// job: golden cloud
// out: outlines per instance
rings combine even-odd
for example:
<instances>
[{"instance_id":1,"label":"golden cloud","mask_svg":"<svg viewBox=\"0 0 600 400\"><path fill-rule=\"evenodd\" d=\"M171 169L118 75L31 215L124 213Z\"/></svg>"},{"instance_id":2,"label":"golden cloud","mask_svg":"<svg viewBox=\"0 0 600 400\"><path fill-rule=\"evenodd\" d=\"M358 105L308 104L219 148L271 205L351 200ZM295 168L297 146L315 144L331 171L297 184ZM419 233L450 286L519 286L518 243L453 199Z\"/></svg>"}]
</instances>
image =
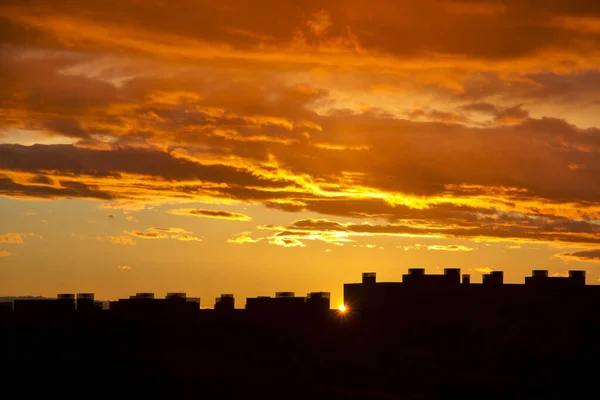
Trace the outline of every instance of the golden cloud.
<instances>
[{"instance_id":1,"label":"golden cloud","mask_svg":"<svg viewBox=\"0 0 600 400\"><path fill-rule=\"evenodd\" d=\"M188 233L179 233L170 237L173 239L174 239L182 241L196 241L201 242L204 240Z\"/></svg>"},{"instance_id":2,"label":"golden cloud","mask_svg":"<svg viewBox=\"0 0 600 400\"><path fill-rule=\"evenodd\" d=\"M98 237L98 240L102 240L106 239L108 241L113 244L117 244L135 246L136 244L135 240L130 236L124 235L120 235L118 236L114 236Z\"/></svg>"},{"instance_id":3,"label":"golden cloud","mask_svg":"<svg viewBox=\"0 0 600 400\"><path fill-rule=\"evenodd\" d=\"M554 256L562 259L566 261L594 262L600 262L600 250L596 249L594 250L588 250L573 252L569 252L556 254Z\"/></svg>"},{"instance_id":4,"label":"golden cloud","mask_svg":"<svg viewBox=\"0 0 600 400\"><path fill-rule=\"evenodd\" d=\"M195 209L186 208L182 209L173 209L168 211L168 213L176 215L187 215L201 217L234 220L247 221L251 220L251 217L240 213L225 211L216 210L200 209Z\"/></svg>"},{"instance_id":5,"label":"golden cloud","mask_svg":"<svg viewBox=\"0 0 600 400\"><path fill-rule=\"evenodd\" d=\"M4 234L0 234L0 243L19 244L24 244L24 237L34 237L40 239L44 239L41 235L34 233L30 232L26 233L20 233L11 232Z\"/></svg>"},{"instance_id":6,"label":"golden cloud","mask_svg":"<svg viewBox=\"0 0 600 400\"><path fill-rule=\"evenodd\" d=\"M458 251L467 252L473 251L476 249L471 247L460 245L432 245L427 247L428 250L439 251L449 251L454 252Z\"/></svg>"},{"instance_id":7,"label":"golden cloud","mask_svg":"<svg viewBox=\"0 0 600 400\"><path fill-rule=\"evenodd\" d=\"M125 231L126 234L136 237L144 239L161 239L168 238L168 235L160 233L161 232L151 231L147 231L134 230L130 231Z\"/></svg>"},{"instance_id":8,"label":"golden cloud","mask_svg":"<svg viewBox=\"0 0 600 400\"><path fill-rule=\"evenodd\" d=\"M21 244L23 243L23 239L20 233L7 233L5 234L0 234L0 243L4 243Z\"/></svg>"},{"instance_id":9,"label":"golden cloud","mask_svg":"<svg viewBox=\"0 0 600 400\"><path fill-rule=\"evenodd\" d=\"M599 6L593 2L577 5L577 14L568 6L545 2L425 0L403 8L391 3L340 2L323 9L287 4L238 3L226 8L207 3L173 0L174 18L164 19L161 7L123 0L118 11L89 1L74 8L65 2L33 0L24 4L7 1L0 6L0 18L9 28L0 31L0 38L6 45L0 54L0 133L0 195L21 199L92 199L105 201L106 208L139 210L167 203L210 202L224 204L256 204L283 211L307 211L331 217L353 218L378 224L292 224L265 238L236 237L232 243L248 243L265 239L281 245L314 240L341 245L358 237L377 235L523 241L591 246L599 244L600 192L597 182L600 145L596 114L597 94L600 89L600 50L587 44L597 41ZM192 232L151 229L112 236L117 244L129 238L195 240ZM228 211L175 209L170 214L248 221L250 216ZM197 22L199 15L207 21L227 21L226 25Z\"/></svg>"},{"instance_id":10,"label":"golden cloud","mask_svg":"<svg viewBox=\"0 0 600 400\"><path fill-rule=\"evenodd\" d=\"M271 244L284 247L306 247L306 245L301 241L297 239L293 238L288 238L276 237L267 241Z\"/></svg>"},{"instance_id":11,"label":"golden cloud","mask_svg":"<svg viewBox=\"0 0 600 400\"><path fill-rule=\"evenodd\" d=\"M239 233L236 237L232 239L228 239L228 243L241 244L252 243L256 243L262 240L264 238L253 239L253 238L249 236L250 232L241 232L243 233Z\"/></svg>"}]
</instances>

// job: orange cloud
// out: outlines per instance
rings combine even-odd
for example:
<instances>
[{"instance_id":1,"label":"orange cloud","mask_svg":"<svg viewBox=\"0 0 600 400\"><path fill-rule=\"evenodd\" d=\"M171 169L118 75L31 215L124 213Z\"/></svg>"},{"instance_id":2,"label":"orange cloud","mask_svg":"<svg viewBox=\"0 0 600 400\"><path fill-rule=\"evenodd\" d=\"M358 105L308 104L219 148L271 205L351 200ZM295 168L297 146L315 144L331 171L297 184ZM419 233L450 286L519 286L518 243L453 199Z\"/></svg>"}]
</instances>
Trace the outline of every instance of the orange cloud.
<instances>
[{"instance_id":1,"label":"orange cloud","mask_svg":"<svg viewBox=\"0 0 600 400\"><path fill-rule=\"evenodd\" d=\"M182 209L174 209L167 211L171 214L178 215L187 215L201 217L233 220L248 221L252 218L243 214L234 212L213 210L203 209L193 209L186 208Z\"/></svg>"},{"instance_id":2,"label":"orange cloud","mask_svg":"<svg viewBox=\"0 0 600 400\"><path fill-rule=\"evenodd\" d=\"M293 238L285 238L277 237L267 241L271 244L284 247L306 247L306 245L301 241L297 239Z\"/></svg>"},{"instance_id":3,"label":"orange cloud","mask_svg":"<svg viewBox=\"0 0 600 400\"><path fill-rule=\"evenodd\" d=\"M168 238L168 235L160 233L161 232L151 231L145 231L133 230L131 231L124 231L129 235L134 236L139 238L148 239L161 239Z\"/></svg>"},{"instance_id":4,"label":"orange cloud","mask_svg":"<svg viewBox=\"0 0 600 400\"><path fill-rule=\"evenodd\" d=\"M7 233L5 234L0 234L0 243L4 243L21 244L23 243L23 239L20 233Z\"/></svg>"},{"instance_id":5,"label":"orange cloud","mask_svg":"<svg viewBox=\"0 0 600 400\"><path fill-rule=\"evenodd\" d=\"M14 255L14 254L9 252L5 250L0 250L0 257L6 257Z\"/></svg>"},{"instance_id":6,"label":"orange cloud","mask_svg":"<svg viewBox=\"0 0 600 400\"><path fill-rule=\"evenodd\" d=\"M286 212L298 211L376 222L378 226L343 225L322 230L295 226L278 230L269 240L321 241L340 245L366 235L418 236L594 245L599 241L600 193L597 183L600 144L596 116L600 77L600 51L596 47L598 5L591 1L573 8L553 2L424 0L403 8L392 2L369 4L353 1L328 4L324 9L288 4L234 2L232 7L217 7L215 2L173 1L174 18L163 19L164 8L124 0L117 9L87 2L75 7L63 2L32 0L22 5L1 4L0 16L11 28L0 32L5 48L0 55L0 195L21 199L91 199L104 201L106 209L142 210L161 204L200 202L261 205ZM177 209L172 214L249 221L250 216L226 211ZM114 236L191 239L192 232L161 231L157 228ZM208 21L226 21L225 25L198 22L198 14ZM233 238L234 243L260 239Z\"/></svg>"},{"instance_id":7,"label":"orange cloud","mask_svg":"<svg viewBox=\"0 0 600 400\"><path fill-rule=\"evenodd\" d=\"M19 244L24 244L24 237L34 237L40 239L44 239L41 235L34 233L30 232L26 233L18 233L11 232L4 234L0 234L0 243Z\"/></svg>"},{"instance_id":8,"label":"orange cloud","mask_svg":"<svg viewBox=\"0 0 600 400\"><path fill-rule=\"evenodd\" d=\"M562 259L566 261L596 262L596 263L600 262L600 250L583 250L585 251L569 252L557 254L554 256Z\"/></svg>"},{"instance_id":9,"label":"orange cloud","mask_svg":"<svg viewBox=\"0 0 600 400\"><path fill-rule=\"evenodd\" d=\"M125 235L120 235L118 236L107 236L106 239L107 240L111 243L115 244L128 245L135 246L136 244L132 237ZM102 238L100 237L100 239L104 239Z\"/></svg>"},{"instance_id":10,"label":"orange cloud","mask_svg":"<svg viewBox=\"0 0 600 400\"><path fill-rule=\"evenodd\" d=\"M478 16L493 16L505 14L507 9L506 5L502 2L498 1L449 1L442 3L443 7L448 13L455 14L462 14Z\"/></svg>"},{"instance_id":11,"label":"orange cloud","mask_svg":"<svg viewBox=\"0 0 600 400\"><path fill-rule=\"evenodd\" d=\"M473 248L461 245L432 245L427 247L428 250L439 251L449 251L454 252L459 251L468 252L476 250Z\"/></svg>"},{"instance_id":12,"label":"orange cloud","mask_svg":"<svg viewBox=\"0 0 600 400\"><path fill-rule=\"evenodd\" d=\"M239 234L238 234L236 238L232 239L228 239L228 243L241 244L252 243L256 243L262 240L263 238L254 239L249 236L250 232L243 232Z\"/></svg>"},{"instance_id":13,"label":"orange cloud","mask_svg":"<svg viewBox=\"0 0 600 400\"><path fill-rule=\"evenodd\" d=\"M179 233L170 237L173 239L174 239L182 241L196 241L201 242L204 240L188 233Z\"/></svg>"}]
</instances>

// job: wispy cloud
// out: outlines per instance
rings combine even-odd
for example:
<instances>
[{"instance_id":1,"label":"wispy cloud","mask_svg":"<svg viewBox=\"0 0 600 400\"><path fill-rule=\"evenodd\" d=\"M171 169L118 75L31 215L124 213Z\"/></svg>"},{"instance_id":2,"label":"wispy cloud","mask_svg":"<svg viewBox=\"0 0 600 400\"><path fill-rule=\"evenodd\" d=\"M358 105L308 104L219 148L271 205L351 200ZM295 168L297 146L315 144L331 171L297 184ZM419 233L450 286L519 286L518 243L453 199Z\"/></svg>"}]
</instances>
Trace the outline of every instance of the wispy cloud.
<instances>
[{"instance_id":1,"label":"wispy cloud","mask_svg":"<svg viewBox=\"0 0 600 400\"><path fill-rule=\"evenodd\" d=\"M129 234L129 235L144 239L164 239L169 237L168 235L152 230L147 231L133 230L131 231L125 231L125 233Z\"/></svg>"},{"instance_id":2,"label":"wispy cloud","mask_svg":"<svg viewBox=\"0 0 600 400\"><path fill-rule=\"evenodd\" d=\"M405 251L414 250L441 251L446 251L455 252L462 251L466 252L473 251L476 249L467 246L459 245L434 245L414 244L416 245L402 246L395 246L398 248L403 248Z\"/></svg>"},{"instance_id":3,"label":"wispy cloud","mask_svg":"<svg viewBox=\"0 0 600 400\"><path fill-rule=\"evenodd\" d=\"M122 271L127 271L132 270L132 267L129 265L121 265L116 267L118 268L118 269Z\"/></svg>"},{"instance_id":4,"label":"wispy cloud","mask_svg":"<svg viewBox=\"0 0 600 400\"><path fill-rule=\"evenodd\" d=\"M191 232L182 228L172 227L151 227L144 231L140 230L123 231L121 235L115 236L99 236L96 238L100 241L106 240L114 244L130 245L135 246L136 244L134 238L147 239L172 239L187 242L201 242L205 241L201 237L197 237Z\"/></svg>"},{"instance_id":5,"label":"wispy cloud","mask_svg":"<svg viewBox=\"0 0 600 400\"><path fill-rule=\"evenodd\" d=\"M432 245L427 247L428 250L439 251L449 251L454 252L458 251L467 252L473 251L476 249L474 248L461 245Z\"/></svg>"},{"instance_id":6,"label":"wispy cloud","mask_svg":"<svg viewBox=\"0 0 600 400\"><path fill-rule=\"evenodd\" d=\"M556 254L554 256L562 259L566 261L594 262L600 263L600 248L595 250L588 250L573 252L568 252Z\"/></svg>"},{"instance_id":7,"label":"wispy cloud","mask_svg":"<svg viewBox=\"0 0 600 400\"><path fill-rule=\"evenodd\" d=\"M271 244L284 247L306 247L306 245L302 242L294 238L275 237L275 238L270 239L267 241Z\"/></svg>"},{"instance_id":8,"label":"wispy cloud","mask_svg":"<svg viewBox=\"0 0 600 400\"><path fill-rule=\"evenodd\" d=\"M5 234L0 234L0 243L4 243L21 244L23 243L23 239L20 233L7 233Z\"/></svg>"},{"instance_id":9,"label":"wispy cloud","mask_svg":"<svg viewBox=\"0 0 600 400\"><path fill-rule=\"evenodd\" d=\"M14 255L14 254L9 252L5 250L0 250L0 257L6 257Z\"/></svg>"},{"instance_id":10,"label":"wispy cloud","mask_svg":"<svg viewBox=\"0 0 600 400\"><path fill-rule=\"evenodd\" d=\"M251 232L242 232L236 235L238 236L232 239L228 239L228 243L241 244L252 243L256 243L264 239L265 238L259 238L255 239L249 236Z\"/></svg>"},{"instance_id":11,"label":"wispy cloud","mask_svg":"<svg viewBox=\"0 0 600 400\"><path fill-rule=\"evenodd\" d=\"M135 241L131 236L125 235L120 235L116 236L107 236L105 237L99 236L96 238L100 241L105 240L113 244L136 246L136 242Z\"/></svg>"},{"instance_id":12,"label":"wispy cloud","mask_svg":"<svg viewBox=\"0 0 600 400\"><path fill-rule=\"evenodd\" d=\"M177 233L179 234L171 235L170 237L177 240L184 241L193 241L202 242L203 240L204 239L195 236L188 233Z\"/></svg>"},{"instance_id":13,"label":"wispy cloud","mask_svg":"<svg viewBox=\"0 0 600 400\"><path fill-rule=\"evenodd\" d=\"M174 209L167 211L171 214L177 215L202 217L211 218L226 219L231 220L248 221L252 218L244 214L233 212L216 210L200 209L182 208L184 209Z\"/></svg>"},{"instance_id":14,"label":"wispy cloud","mask_svg":"<svg viewBox=\"0 0 600 400\"><path fill-rule=\"evenodd\" d=\"M24 238L28 237L32 237L40 239L43 239L43 236L35 233L30 232L26 233L20 233L11 232L4 234L0 234L0 243L17 244L24 244Z\"/></svg>"}]
</instances>

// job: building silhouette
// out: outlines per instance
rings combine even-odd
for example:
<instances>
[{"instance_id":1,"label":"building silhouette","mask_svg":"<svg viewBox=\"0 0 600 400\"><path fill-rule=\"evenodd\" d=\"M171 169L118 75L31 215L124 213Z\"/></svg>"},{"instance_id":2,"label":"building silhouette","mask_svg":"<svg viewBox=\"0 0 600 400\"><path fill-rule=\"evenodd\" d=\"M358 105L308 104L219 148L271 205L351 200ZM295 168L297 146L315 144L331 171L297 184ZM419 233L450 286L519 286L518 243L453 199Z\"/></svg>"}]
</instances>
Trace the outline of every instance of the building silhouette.
<instances>
[{"instance_id":1,"label":"building silhouette","mask_svg":"<svg viewBox=\"0 0 600 400\"><path fill-rule=\"evenodd\" d=\"M221 294L221 296L216 298L214 307L215 311L223 313L232 313L235 308L235 300L233 294Z\"/></svg>"},{"instance_id":2,"label":"building silhouette","mask_svg":"<svg viewBox=\"0 0 600 400\"><path fill-rule=\"evenodd\" d=\"M1 374L7 391L13 384L26 399L57 394L68 398L82 395L80 387L91 388L94 396L165 398L216 397L223 398L350 399L443 399L518 399L587 398L594 393L600 351L600 285L587 285L584 271L570 271L568 276L549 276L548 271L536 270L520 284L505 283L501 270L485 274L480 283L455 268L447 268L440 274L426 274L424 269L410 268L400 282L378 282L376 272L364 272L361 282L344 284L345 313L331 309L329 292L313 292L301 297L290 291L246 299L246 308L236 309L234 295L225 293L215 299L214 309L200 309L200 299L178 292L168 292L164 298L156 298L153 293L140 293L113 302L103 311L93 293L59 294L55 299L17 300L0 304L0 343L6 344L2 355L7 371Z\"/></svg>"}]
</instances>

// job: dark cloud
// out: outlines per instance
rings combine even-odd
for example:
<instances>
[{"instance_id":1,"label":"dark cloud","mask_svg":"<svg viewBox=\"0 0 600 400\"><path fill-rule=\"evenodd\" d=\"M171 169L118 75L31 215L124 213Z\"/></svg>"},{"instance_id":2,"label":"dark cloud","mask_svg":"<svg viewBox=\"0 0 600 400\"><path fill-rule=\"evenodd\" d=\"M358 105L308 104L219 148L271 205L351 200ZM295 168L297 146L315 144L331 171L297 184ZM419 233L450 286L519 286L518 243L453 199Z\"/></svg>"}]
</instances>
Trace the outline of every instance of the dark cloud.
<instances>
[{"instance_id":1,"label":"dark cloud","mask_svg":"<svg viewBox=\"0 0 600 400\"><path fill-rule=\"evenodd\" d=\"M486 220L474 220L469 223L465 221L458 227L447 224L438 226L431 226L411 223L411 221L401 224L342 223L324 219L307 219L296 221L287 227L264 226L263 229L279 230L276 236L290 236L299 237L311 235L317 232L332 234L338 232L353 235L363 236L378 235L403 235L444 237L473 239L474 238L483 238L521 241L519 240L564 243L600 243L600 229L596 224L570 221L566 219L555 220L520 217L512 218L508 215L504 215L500 222L498 218Z\"/></svg>"},{"instance_id":2,"label":"dark cloud","mask_svg":"<svg viewBox=\"0 0 600 400\"><path fill-rule=\"evenodd\" d=\"M565 6L563 2L538 0L525 2L514 0L502 1L441 1L427 0L416 3L405 1L384 1L377 4L363 0L356 0L344 2L311 0L296 6L271 0L261 0L250 5L240 1L223 8L218 1L198 2L186 0L173 1L168 4L142 3L135 1L121 1L118 6L107 6L104 2L80 4L58 0L52 1L38 0L14 3L8 0L3 3L3 13L9 17L3 21L4 40L10 43L32 43L44 37L48 46L57 45L55 37L62 38L61 30L56 28L60 17L68 16L83 26L95 24L110 27L128 27L122 31L141 36L145 33L218 43L234 44L239 49L255 48L259 44L280 44L292 41L300 28L307 44L314 44L337 38L357 41L361 47L398 56L408 56L428 51L500 59L535 53L538 48L557 47L567 49L571 46L582 47L581 38L595 38L595 33L577 28L577 24L560 24L561 18L597 17L600 12L598 4L591 1L572 1L573 5ZM96 46L104 48L124 48L127 43L94 37ZM30 26L35 29L31 35L16 35L21 26ZM318 13L325 9L327 24L319 23ZM70 45L83 45L88 36L82 35ZM39 14L47 17L46 21L40 19ZM163 18L168 12L171 18ZM49 27L56 27L48 33Z\"/></svg>"},{"instance_id":3,"label":"dark cloud","mask_svg":"<svg viewBox=\"0 0 600 400\"><path fill-rule=\"evenodd\" d=\"M481 103L471 103L460 106L459 108L465 111L482 113L483 114L497 115L498 109L494 104L479 102Z\"/></svg>"},{"instance_id":4,"label":"dark cloud","mask_svg":"<svg viewBox=\"0 0 600 400\"><path fill-rule=\"evenodd\" d=\"M53 185L54 183L53 179L48 176L42 175L38 175L28 180L29 183L47 185Z\"/></svg>"},{"instance_id":5,"label":"dark cloud","mask_svg":"<svg viewBox=\"0 0 600 400\"><path fill-rule=\"evenodd\" d=\"M519 105L517 106L511 107L498 111L495 116L497 121L509 123L519 123L525 120L529 117L529 111L525 110Z\"/></svg>"},{"instance_id":6,"label":"dark cloud","mask_svg":"<svg viewBox=\"0 0 600 400\"><path fill-rule=\"evenodd\" d=\"M441 230L449 237L487 237L568 242L597 243L596 219L600 218L600 131L592 126L600 79L597 66L600 12L598 2L425 0L421 2L311 1L296 5L268 0L222 7L218 2L175 1L163 4L125 0L109 7L103 2L7 0L0 7L0 39L5 45L0 54L0 137L0 159L0 195L22 198L78 198L136 202L219 200L260 204L290 212L301 211L388 222L377 227L331 225L320 229L338 233L372 229L409 234ZM184 214L216 218L249 220L245 215L213 210L189 210ZM138 232L141 238L191 233L155 228ZM277 235L279 245L296 245L292 239Z\"/></svg>"},{"instance_id":7,"label":"dark cloud","mask_svg":"<svg viewBox=\"0 0 600 400\"><path fill-rule=\"evenodd\" d=\"M573 252L561 253L555 255L558 257L570 261L598 262L600 262L600 250L586 250L584 251Z\"/></svg>"},{"instance_id":8,"label":"dark cloud","mask_svg":"<svg viewBox=\"0 0 600 400\"><path fill-rule=\"evenodd\" d=\"M44 170L51 170L66 174L87 175L102 177L118 176L123 173L138 174L158 177L167 180L194 180L253 186L265 186L280 187L285 186L284 182L267 181L256 177L250 173L236 168L222 165L203 165L197 162L174 157L168 153L154 149L132 148L118 148L112 151L102 151L75 147L68 145L53 145L49 146L39 145L30 146L12 145L0 145L0 169L28 172L36 172Z\"/></svg>"},{"instance_id":9,"label":"dark cloud","mask_svg":"<svg viewBox=\"0 0 600 400\"><path fill-rule=\"evenodd\" d=\"M129 232L127 232L129 235L145 239L158 239L167 238L168 236L163 234L159 232L151 231L145 231L133 230Z\"/></svg>"}]
</instances>

